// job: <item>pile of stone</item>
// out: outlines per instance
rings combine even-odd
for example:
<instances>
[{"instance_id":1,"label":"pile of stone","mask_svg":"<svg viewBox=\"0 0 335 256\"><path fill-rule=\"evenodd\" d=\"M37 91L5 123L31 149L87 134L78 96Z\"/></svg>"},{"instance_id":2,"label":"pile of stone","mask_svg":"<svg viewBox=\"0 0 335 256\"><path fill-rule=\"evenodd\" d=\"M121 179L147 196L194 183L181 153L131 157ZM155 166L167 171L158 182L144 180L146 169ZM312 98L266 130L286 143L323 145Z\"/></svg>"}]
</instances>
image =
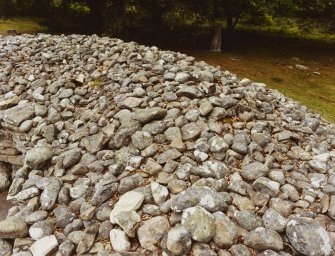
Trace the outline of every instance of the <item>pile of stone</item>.
<instances>
[{"instance_id":1,"label":"pile of stone","mask_svg":"<svg viewBox=\"0 0 335 256\"><path fill-rule=\"evenodd\" d=\"M232 74L183 54L97 36L65 35L57 36L39 34L1 37L0 45L0 191L8 191L7 200L14 204L5 220L0 222L0 255L34 256L97 255L131 256L144 255L246 256L251 255L275 256L304 255L315 256L334 255L333 246L335 239L335 127L306 108L261 84L238 78Z\"/></svg>"}]
</instances>

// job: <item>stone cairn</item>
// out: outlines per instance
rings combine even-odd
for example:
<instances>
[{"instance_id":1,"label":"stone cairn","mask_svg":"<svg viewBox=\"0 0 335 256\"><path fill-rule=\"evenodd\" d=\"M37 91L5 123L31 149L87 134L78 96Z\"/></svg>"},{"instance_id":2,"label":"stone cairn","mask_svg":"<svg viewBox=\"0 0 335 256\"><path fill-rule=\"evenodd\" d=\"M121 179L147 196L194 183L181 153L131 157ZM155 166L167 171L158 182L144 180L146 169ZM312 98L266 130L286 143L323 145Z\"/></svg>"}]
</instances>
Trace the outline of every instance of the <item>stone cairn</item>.
<instances>
[{"instance_id":1,"label":"stone cairn","mask_svg":"<svg viewBox=\"0 0 335 256\"><path fill-rule=\"evenodd\" d=\"M335 127L308 109L259 83L237 78L234 74L209 65L184 54L98 36L64 35L56 36L40 34L1 37L0 45L0 191L8 191L7 200L13 204L6 219L0 222L0 255L35 256L95 255L134 256L146 255L243 256L253 255L274 256L304 255L315 256L334 255L333 246L335 239Z\"/></svg>"}]
</instances>

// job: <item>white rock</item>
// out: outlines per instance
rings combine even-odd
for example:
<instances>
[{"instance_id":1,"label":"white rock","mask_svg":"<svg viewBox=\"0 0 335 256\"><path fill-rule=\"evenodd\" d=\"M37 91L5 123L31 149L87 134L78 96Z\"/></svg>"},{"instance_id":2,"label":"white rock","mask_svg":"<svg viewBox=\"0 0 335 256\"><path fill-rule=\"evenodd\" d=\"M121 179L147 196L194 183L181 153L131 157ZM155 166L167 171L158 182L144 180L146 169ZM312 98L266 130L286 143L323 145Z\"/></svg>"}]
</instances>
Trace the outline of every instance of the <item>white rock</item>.
<instances>
[{"instance_id":1,"label":"white rock","mask_svg":"<svg viewBox=\"0 0 335 256\"><path fill-rule=\"evenodd\" d=\"M166 201L169 194L169 193L168 189L164 186L163 186L156 182L152 182L151 185L151 191L155 202L159 205Z\"/></svg>"},{"instance_id":2,"label":"white rock","mask_svg":"<svg viewBox=\"0 0 335 256\"><path fill-rule=\"evenodd\" d=\"M140 208L142 204L144 199L144 195L141 193L134 191L129 191L120 197L119 201L116 203L112 211L111 210L110 219L111 223L115 224L115 216L117 216L120 212L135 211Z\"/></svg>"},{"instance_id":3,"label":"white rock","mask_svg":"<svg viewBox=\"0 0 335 256\"><path fill-rule=\"evenodd\" d=\"M47 236L38 240L32 244L31 249L30 249L33 255L34 256L46 256L51 254L58 246L58 242L55 236L53 235L49 236Z\"/></svg>"},{"instance_id":4,"label":"white rock","mask_svg":"<svg viewBox=\"0 0 335 256\"><path fill-rule=\"evenodd\" d=\"M328 161L330 157L330 153L324 153L317 155L313 156L314 161L315 160L318 160L323 162L327 162Z\"/></svg>"},{"instance_id":5,"label":"white rock","mask_svg":"<svg viewBox=\"0 0 335 256\"><path fill-rule=\"evenodd\" d=\"M110 239L113 249L117 252L126 252L130 250L130 246L131 246L127 236L125 232L121 230L115 229L114 229L110 231Z\"/></svg>"}]
</instances>

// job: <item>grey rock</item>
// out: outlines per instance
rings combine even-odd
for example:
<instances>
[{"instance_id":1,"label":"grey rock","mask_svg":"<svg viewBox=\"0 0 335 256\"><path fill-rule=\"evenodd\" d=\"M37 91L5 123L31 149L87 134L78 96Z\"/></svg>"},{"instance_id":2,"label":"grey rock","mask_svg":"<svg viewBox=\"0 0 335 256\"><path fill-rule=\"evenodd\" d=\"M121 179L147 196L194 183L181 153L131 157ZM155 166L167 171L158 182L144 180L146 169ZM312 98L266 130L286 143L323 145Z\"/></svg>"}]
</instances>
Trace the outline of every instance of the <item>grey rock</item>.
<instances>
[{"instance_id":1,"label":"grey rock","mask_svg":"<svg viewBox=\"0 0 335 256\"><path fill-rule=\"evenodd\" d=\"M39 221L35 223L29 228L29 233L30 237L34 240L38 240L44 237L52 235L54 231L54 228L52 224L48 221Z\"/></svg>"},{"instance_id":2,"label":"grey rock","mask_svg":"<svg viewBox=\"0 0 335 256\"><path fill-rule=\"evenodd\" d=\"M103 204L97 208L96 213L95 215L97 220L102 221L109 220L110 218L110 213L112 209L111 205L110 207L106 202L105 204Z\"/></svg>"},{"instance_id":3,"label":"grey rock","mask_svg":"<svg viewBox=\"0 0 335 256\"><path fill-rule=\"evenodd\" d=\"M22 122L20 126L20 130L23 132L29 132L33 126L33 121L31 120L26 120Z\"/></svg>"},{"instance_id":4,"label":"grey rock","mask_svg":"<svg viewBox=\"0 0 335 256\"><path fill-rule=\"evenodd\" d=\"M157 216L161 214L162 213L159 206L152 204L144 204L142 208L142 210L143 214L147 214L153 216Z\"/></svg>"},{"instance_id":5,"label":"grey rock","mask_svg":"<svg viewBox=\"0 0 335 256\"><path fill-rule=\"evenodd\" d=\"M72 242L68 240L67 240L63 242L59 245L58 252L59 256L71 256L73 253L75 249L75 245Z\"/></svg>"},{"instance_id":6,"label":"grey rock","mask_svg":"<svg viewBox=\"0 0 335 256\"><path fill-rule=\"evenodd\" d=\"M272 250L267 250L258 255L263 256L279 256L281 255Z\"/></svg>"},{"instance_id":7,"label":"grey rock","mask_svg":"<svg viewBox=\"0 0 335 256\"><path fill-rule=\"evenodd\" d=\"M117 252L126 252L130 250L130 243L127 236L126 236L125 232L121 231L122 230L113 229L110 233L110 239L113 249Z\"/></svg>"},{"instance_id":8,"label":"grey rock","mask_svg":"<svg viewBox=\"0 0 335 256\"><path fill-rule=\"evenodd\" d=\"M174 227L172 228L171 228L167 235L167 247L169 251L175 255L184 255L188 253L190 251L192 243L189 232L186 228L182 227Z\"/></svg>"},{"instance_id":9,"label":"grey rock","mask_svg":"<svg viewBox=\"0 0 335 256\"><path fill-rule=\"evenodd\" d=\"M202 96L202 93L196 87L192 86L182 86L176 93L177 96L180 97L186 97L192 99L194 99Z\"/></svg>"},{"instance_id":10,"label":"grey rock","mask_svg":"<svg viewBox=\"0 0 335 256\"><path fill-rule=\"evenodd\" d=\"M32 244L30 250L34 256L46 256L51 254L58 246L58 242L55 236L54 235L50 235L42 238L38 240Z\"/></svg>"},{"instance_id":11,"label":"grey rock","mask_svg":"<svg viewBox=\"0 0 335 256\"><path fill-rule=\"evenodd\" d=\"M293 206L293 204L292 202L287 200L283 200L279 198L271 198L270 200L269 207L281 214L282 216L286 217L291 214Z\"/></svg>"},{"instance_id":12,"label":"grey rock","mask_svg":"<svg viewBox=\"0 0 335 256\"><path fill-rule=\"evenodd\" d=\"M319 222L310 218L302 217L296 217L288 222L286 229L286 234L292 246L300 253L304 255L312 256L324 256L332 254L332 243L329 236L327 232Z\"/></svg>"},{"instance_id":13,"label":"grey rock","mask_svg":"<svg viewBox=\"0 0 335 256\"><path fill-rule=\"evenodd\" d=\"M14 202L21 202L25 200L30 199L40 194L40 192L38 188L34 186L33 186L26 189L24 189L19 192L13 196L9 195L7 197L7 201Z\"/></svg>"},{"instance_id":14,"label":"grey rock","mask_svg":"<svg viewBox=\"0 0 335 256\"><path fill-rule=\"evenodd\" d=\"M103 221L100 225L99 230L99 237L103 238L104 239L108 239L110 236L110 231L115 227L109 220L105 220L107 221Z\"/></svg>"},{"instance_id":15,"label":"grey rock","mask_svg":"<svg viewBox=\"0 0 335 256\"><path fill-rule=\"evenodd\" d=\"M80 143L81 143L86 150L91 153L96 153L101 150L108 140L108 139L105 134L101 133L99 133L97 134L83 138Z\"/></svg>"},{"instance_id":16,"label":"grey rock","mask_svg":"<svg viewBox=\"0 0 335 256\"><path fill-rule=\"evenodd\" d=\"M115 223L115 217L119 214L125 211L129 211L136 210L140 208L142 204L144 199L144 195L141 193L134 191L129 191L120 197L119 201L116 203L110 215L110 219L112 223Z\"/></svg>"},{"instance_id":17,"label":"grey rock","mask_svg":"<svg viewBox=\"0 0 335 256\"><path fill-rule=\"evenodd\" d=\"M47 161L53 157L53 150L49 147L37 147L27 151L27 152L25 156L24 162L30 167L33 169L39 169L43 167L46 163Z\"/></svg>"},{"instance_id":18,"label":"grey rock","mask_svg":"<svg viewBox=\"0 0 335 256\"><path fill-rule=\"evenodd\" d=\"M223 151L226 151L229 147L229 146L222 137L217 136L213 136L208 142L210 147L210 151L215 153L219 153Z\"/></svg>"},{"instance_id":19,"label":"grey rock","mask_svg":"<svg viewBox=\"0 0 335 256\"><path fill-rule=\"evenodd\" d=\"M177 73L175 77L175 81L182 83L184 83L189 80L190 76L189 74L182 72L178 73Z\"/></svg>"},{"instance_id":20,"label":"grey rock","mask_svg":"<svg viewBox=\"0 0 335 256\"><path fill-rule=\"evenodd\" d=\"M184 140L190 140L195 138L200 135L201 131L199 127L194 123L190 123L185 125L181 128L181 130L182 136Z\"/></svg>"},{"instance_id":21,"label":"grey rock","mask_svg":"<svg viewBox=\"0 0 335 256\"><path fill-rule=\"evenodd\" d=\"M48 185L45 187L40 197L41 205L42 210L51 210L55 205L57 201L58 194L62 187L62 185L60 181L56 178L50 178Z\"/></svg>"},{"instance_id":22,"label":"grey rock","mask_svg":"<svg viewBox=\"0 0 335 256\"><path fill-rule=\"evenodd\" d=\"M329 216L334 220L335 220L335 195L332 195L330 198L328 213Z\"/></svg>"},{"instance_id":23,"label":"grey rock","mask_svg":"<svg viewBox=\"0 0 335 256\"><path fill-rule=\"evenodd\" d=\"M99 225L95 223L93 223L86 228L85 231L84 235L80 241L76 249L76 253L79 254L83 254L89 251L92 247L94 243L96 236L97 233L99 229Z\"/></svg>"},{"instance_id":24,"label":"grey rock","mask_svg":"<svg viewBox=\"0 0 335 256\"><path fill-rule=\"evenodd\" d=\"M261 177L254 181L253 185L254 189L258 191L263 193L267 193L272 197L274 197L279 193L280 185L279 183L271 180L265 177Z\"/></svg>"},{"instance_id":25,"label":"grey rock","mask_svg":"<svg viewBox=\"0 0 335 256\"><path fill-rule=\"evenodd\" d=\"M211 118L217 121L224 119L227 115L227 111L223 108L218 107L214 107L210 114L210 118ZM238 146L237 143L236 146Z\"/></svg>"},{"instance_id":26,"label":"grey rock","mask_svg":"<svg viewBox=\"0 0 335 256\"><path fill-rule=\"evenodd\" d=\"M187 183L185 181L176 179L171 180L168 184L168 187L171 192L171 193L176 194L177 194L187 189Z\"/></svg>"},{"instance_id":27,"label":"grey rock","mask_svg":"<svg viewBox=\"0 0 335 256\"><path fill-rule=\"evenodd\" d=\"M164 186L163 186L156 182L152 182L151 185L151 192L154 200L157 205L161 205L163 203L168 199L169 193L168 189Z\"/></svg>"},{"instance_id":28,"label":"grey rock","mask_svg":"<svg viewBox=\"0 0 335 256\"><path fill-rule=\"evenodd\" d=\"M207 115L213 110L213 105L207 100L203 100L205 101L202 101L199 107L199 111L202 116L206 116Z\"/></svg>"},{"instance_id":29,"label":"grey rock","mask_svg":"<svg viewBox=\"0 0 335 256\"><path fill-rule=\"evenodd\" d=\"M287 195L287 196L290 200L294 202L298 201L300 197L299 193L296 189L295 187L290 184L287 184L283 185L280 189L283 193L283 194Z\"/></svg>"},{"instance_id":30,"label":"grey rock","mask_svg":"<svg viewBox=\"0 0 335 256\"><path fill-rule=\"evenodd\" d=\"M257 250L265 250L269 249L277 251L283 249L283 241L280 235L276 232L262 227L259 227L254 230L248 233L245 237L244 244L248 246Z\"/></svg>"},{"instance_id":31,"label":"grey rock","mask_svg":"<svg viewBox=\"0 0 335 256\"><path fill-rule=\"evenodd\" d=\"M288 222L288 220L281 215L281 214L270 208L264 214L262 218L264 225L265 228L270 229L271 229L280 233L284 231Z\"/></svg>"},{"instance_id":32,"label":"grey rock","mask_svg":"<svg viewBox=\"0 0 335 256\"><path fill-rule=\"evenodd\" d=\"M191 251L192 255L201 256L217 256L216 252L207 244L203 243L194 243Z\"/></svg>"},{"instance_id":33,"label":"grey rock","mask_svg":"<svg viewBox=\"0 0 335 256\"><path fill-rule=\"evenodd\" d=\"M192 173L199 176L204 177L210 177L218 179L221 179L225 177L227 173L228 169L226 165L221 162L217 161L205 161L204 164L198 167L196 167L192 168Z\"/></svg>"},{"instance_id":34,"label":"grey rock","mask_svg":"<svg viewBox=\"0 0 335 256\"><path fill-rule=\"evenodd\" d=\"M68 207L64 205L60 205L55 208L53 212L56 218L57 222L56 221L56 226L61 228L65 228L66 226L67 225L73 221L75 217L75 213Z\"/></svg>"},{"instance_id":35,"label":"grey rock","mask_svg":"<svg viewBox=\"0 0 335 256\"><path fill-rule=\"evenodd\" d=\"M14 217L10 217L2 221L0 221L0 238L9 239L25 237L28 233L28 228L25 222L22 220L18 218Z\"/></svg>"},{"instance_id":36,"label":"grey rock","mask_svg":"<svg viewBox=\"0 0 335 256\"><path fill-rule=\"evenodd\" d=\"M80 164L77 164L73 166L72 167L69 171L69 173L73 174L74 175L84 175L89 172L89 170L85 165L78 163Z\"/></svg>"},{"instance_id":37,"label":"grey rock","mask_svg":"<svg viewBox=\"0 0 335 256\"><path fill-rule=\"evenodd\" d=\"M188 208L183 211L182 218L182 225L188 229L190 233L193 240L200 242L208 242L212 239L214 235L216 230L215 219L213 215L203 208L199 206L195 206L195 207Z\"/></svg>"},{"instance_id":38,"label":"grey rock","mask_svg":"<svg viewBox=\"0 0 335 256\"><path fill-rule=\"evenodd\" d=\"M158 120L162 119L166 116L167 112L166 110L158 107L154 107L152 108L135 110L133 117L133 119L138 121L144 124L148 123L154 120Z\"/></svg>"},{"instance_id":39,"label":"grey rock","mask_svg":"<svg viewBox=\"0 0 335 256\"><path fill-rule=\"evenodd\" d=\"M163 120L161 121L155 121L148 123L147 124L143 126L142 131L150 133L151 135L155 135L163 133L167 127L166 127L167 125L165 121Z\"/></svg>"},{"instance_id":40,"label":"grey rock","mask_svg":"<svg viewBox=\"0 0 335 256\"><path fill-rule=\"evenodd\" d=\"M7 191L11 184L10 177L8 173L7 172L7 171L1 169L1 165L0 167L0 192Z\"/></svg>"},{"instance_id":41,"label":"grey rock","mask_svg":"<svg viewBox=\"0 0 335 256\"><path fill-rule=\"evenodd\" d=\"M158 163L162 164L168 162L170 160L174 160L178 158L182 155L177 149L173 148L165 151L159 155L158 155L156 159Z\"/></svg>"},{"instance_id":42,"label":"grey rock","mask_svg":"<svg viewBox=\"0 0 335 256\"><path fill-rule=\"evenodd\" d=\"M200 206L211 212L222 211L226 209L227 205L225 201L225 195L218 192L211 188L204 186L195 187L197 186L188 189L178 194L172 198L171 205L172 210L176 212L180 212L188 208L196 206Z\"/></svg>"},{"instance_id":43,"label":"grey rock","mask_svg":"<svg viewBox=\"0 0 335 256\"><path fill-rule=\"evenodd\" d=\"M143 222L143 224L138 228L137 233L138 239L140 243L141 246L146 249L151 251L155 251L156 248L157 250L157 245L164 235L169 231L170 227L170 226L169 222L167 218L163 216L157 216Z\"/></svg>"},{"instance_id":44,"label":"grey rock","mask_svg":"<svg viewBox=\"0 0 335 256\"><path fill-rule=\"evenodd\" d=\"M34 104L26 103L28 104L21 104L9 109L3 111L3 120L4 122L14 126L19 127L22 122L26 120L32 119L35 115Z\"/></svg>"},{"instance_id":45,"label":"grey rock","mask_svg":"<svg viewBox=\"0 0 335 256\"><path fill-rule=\"evenodd\" d=\"M222 248L229 248L234 244L237 242L238 234L237 228L234 222L231 221L224 213L220 212L216 212L212 215L215 217L215 221L216 229L215 234L213 238L213 240L218 247Z\"/></svg>"},{"instance_id":46,"label":"grey rock","mask_svg":"<svg viewBox=\"0 0 335 256\"><path fill-rule=\"evenodd\" d=\"M251 135L251 137L252 141L256 142L259 146L264 147L266 144L270 142L270 137L266 135L263 133L255 133Z\"/></svg>"},{"instance_id":47,"label":"grey rock","mask_svg":"<svg viewBox=\"0 0 335 256\"><path fill-rule=\"evenodd\" d=\"M135 97L127 97L120 105L121 107L125 107L130 109L135 108L141 105L143 101L143 99Z\"/></svg>"},{"instance_id":48,"label":"grey rock","mask_svg":"<svg viewBox=\"0 0 335 256\"><path fill-rule=\"evenodd\" d=\"M132 135L132 144L133 144L135 148L142 150L146 148L152 144L153 143L153 139L150 133L143 131L138 131Z\"/></svg>"},{"instance_id":49,"label":"grey rock","mask_svg":"<svg viewBox=\"0 0 335 256\"><path fill-rule=\"evenodd\" d=\"M117 183L115 178L113 177L109 178L111 179L104 179L99 182L95 185L95 191L92 197L91 201L92 205L97 206L103 203L111 198L118 190L118 183Z\"/></svg>"},{"instance_id":50,"label":"grey rock","mask_svg":"<svg viewBox=\"0 0 335 256\"><path fill-rule=\"evenodd\" d=\"M121 194L123 194L134 189L143 185L144 183L144 179L138 174L134 174L134 175L122 178L119 183L118 192Z\"/></svg>"},{"instance_id":51,"label":"grey rock","mask_svg":"<svg viewBox=\"0 0 335 256\"><path fill-rule=\"evenodd\" d=\"M236 244L231 247L230 251L232 255L233 256L251 256L251 254L247 246L246 246L242 244Z\"/></svg>"},{"instance_id":52,"label":"grey rock","mask_svg":"<svg viewBox=\"0 0 335 256\"><path fill-rule=\"evenodd\" d=\"M12 255L12 252L13 248L11 244L7 241L2 239L0 239L0 255L4 256L8 256Z\"/></svg>"},{"instance_id":53,"label":"grey rock","mask_svg":"<svg viewBox=\"0 0 335 256\"><path fill-rule=\"evenodd\" d=\"M145 166L144 171L148 173L153 176L155 176L161 172L163 168L162 167L162 166L153 159L151 158L149 158L146 163Z\"/></svg>"},{"instance_id":54,"label":"grey rock","mask_svg":"<svg viewBox=\"0 0 335 256\"><path fill-rule=\"evenodd\" d=\"M141 220L141 218L139 214L138 214L134 211L122 211L114 217L115 223L118 224L129 237L135 237L136 231L140 224Z\"/></svg>"},{"instance_id":55,"label":"grey rock","mask_svg":"<svg viewBox=\"0 0 335 256\"><path fill-rule=\"evenodd\" d=\"M69 168L76 164L80 161L82 155L80 149L73 149L69 151L68 151L64 154L63 163L64 168L68 169Z\"/></svg>"},{"instance_id":56,"label":"grey rock","mask_svg":"<svg viewBox=\"0 0 335 256\"><path fill-rule=\"evenodd\" d=\"M243 134L238 134L234 136L234 138L232 146L232 150L233 150L238 153L242 154L246 154L248 151L248 144L246 136Z\"/></svg>"},{"instance_id":57,"label":"grey rock","mask_svg":"<svg viewBox=\"0 0 335 256\"><path fill-rule=\"evenodd\" d=\"M82 238L84 237L85 233L84 231L80 231L74 230L76 231L72 231L68 236L68 239L75 244L78 245Z\"/></svg>"},{"instance_id":58,"label":"grey rock","mask_svg":"<svg viewBox=\"0 0 335 256\"><path fill-rule=\"evenodd\" d=\"M319 160L310 160L308 163L312 169L321 173L326 173L327 169L327 165L326 163Z\"/></svg>"},{"instance_id":59,"label":"grey rock","mask_svg":"<svg viewBox=\"0 0 335 256\"><path fill-rule=\"evenodd\" d=\"M267 167L263 164L259 162L253 162L243 167L241 174L243 178L249 181L253 181L263 176L265 176L268 171L269 171Z\"/></svg>"},{"instance_id":60,"label":"grey rock","mask_svg":"<svg viewBox=\"0 0 335 256\"><path fill-rule=\"evenodd\" d=\"M234 213L234 218L237 223L244 228L249 231L253 230L259 227L262 227L263 225L262 219L256 215L253 214L248 211L244 210L240 211L238 211Z\"/></svg>"},{"instance_id":61,"label":"grey rock","mask_svg":"<svg viewBox=\"0 0 335 256\"><path fill-rule=\"evenodd\" d=\"M34 224L36 222L41 221L46 219L48 215L48 212L47 211L39 210L40 211L36 211L29 215L25 218L25 222L28 224Z\"/></svg>"},{"instance_id":62,"label":"grey rock","mask_svg":"<svg viewBox=\"0 0 335 256\"><path fill-rule=\"evenodd\" d=\"M278 141L282 141L289 140L292 136L293 138L293 133L289 131L285 130L277 134L277 139Z\"/></svg>"}]
</instances>

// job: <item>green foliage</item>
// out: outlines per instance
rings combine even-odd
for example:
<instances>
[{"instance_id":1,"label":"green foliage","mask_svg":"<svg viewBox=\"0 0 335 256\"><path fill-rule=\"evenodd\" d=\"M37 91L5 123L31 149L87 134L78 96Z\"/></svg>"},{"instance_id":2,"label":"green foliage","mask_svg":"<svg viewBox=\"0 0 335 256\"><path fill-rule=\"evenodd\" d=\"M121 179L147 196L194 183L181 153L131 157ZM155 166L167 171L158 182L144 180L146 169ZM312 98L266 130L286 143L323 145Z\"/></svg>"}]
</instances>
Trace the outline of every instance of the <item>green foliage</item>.
<instances>
[{"instance_id":1,"label":"green foliage","mask_svg":"<svg viewBox=\"0 0 335 256\"><path fill-rule=\"evenodd\" d=\"M42 18L44 25L48 26L50 30L60 32L91 33L102 33L127 39L136 40L143 38L150 40L164 37L164 33L176 35L180 32L180 37L194 37L190 40L196 40L197 35L204 30L211 31L213 27L220 25L227 27L231 32L241 21L243 26L258 26L263 30L268 27L276 27L277 31L296 33L308 33L313 30L313 22L297 25L296 20L302 20L318 22L331 31L335 32L335 3L331 0L316 0L310 1L300 0L191 0L60 0L0 0L0 17L30 16Z\"/></svg>"}]
</instances>

